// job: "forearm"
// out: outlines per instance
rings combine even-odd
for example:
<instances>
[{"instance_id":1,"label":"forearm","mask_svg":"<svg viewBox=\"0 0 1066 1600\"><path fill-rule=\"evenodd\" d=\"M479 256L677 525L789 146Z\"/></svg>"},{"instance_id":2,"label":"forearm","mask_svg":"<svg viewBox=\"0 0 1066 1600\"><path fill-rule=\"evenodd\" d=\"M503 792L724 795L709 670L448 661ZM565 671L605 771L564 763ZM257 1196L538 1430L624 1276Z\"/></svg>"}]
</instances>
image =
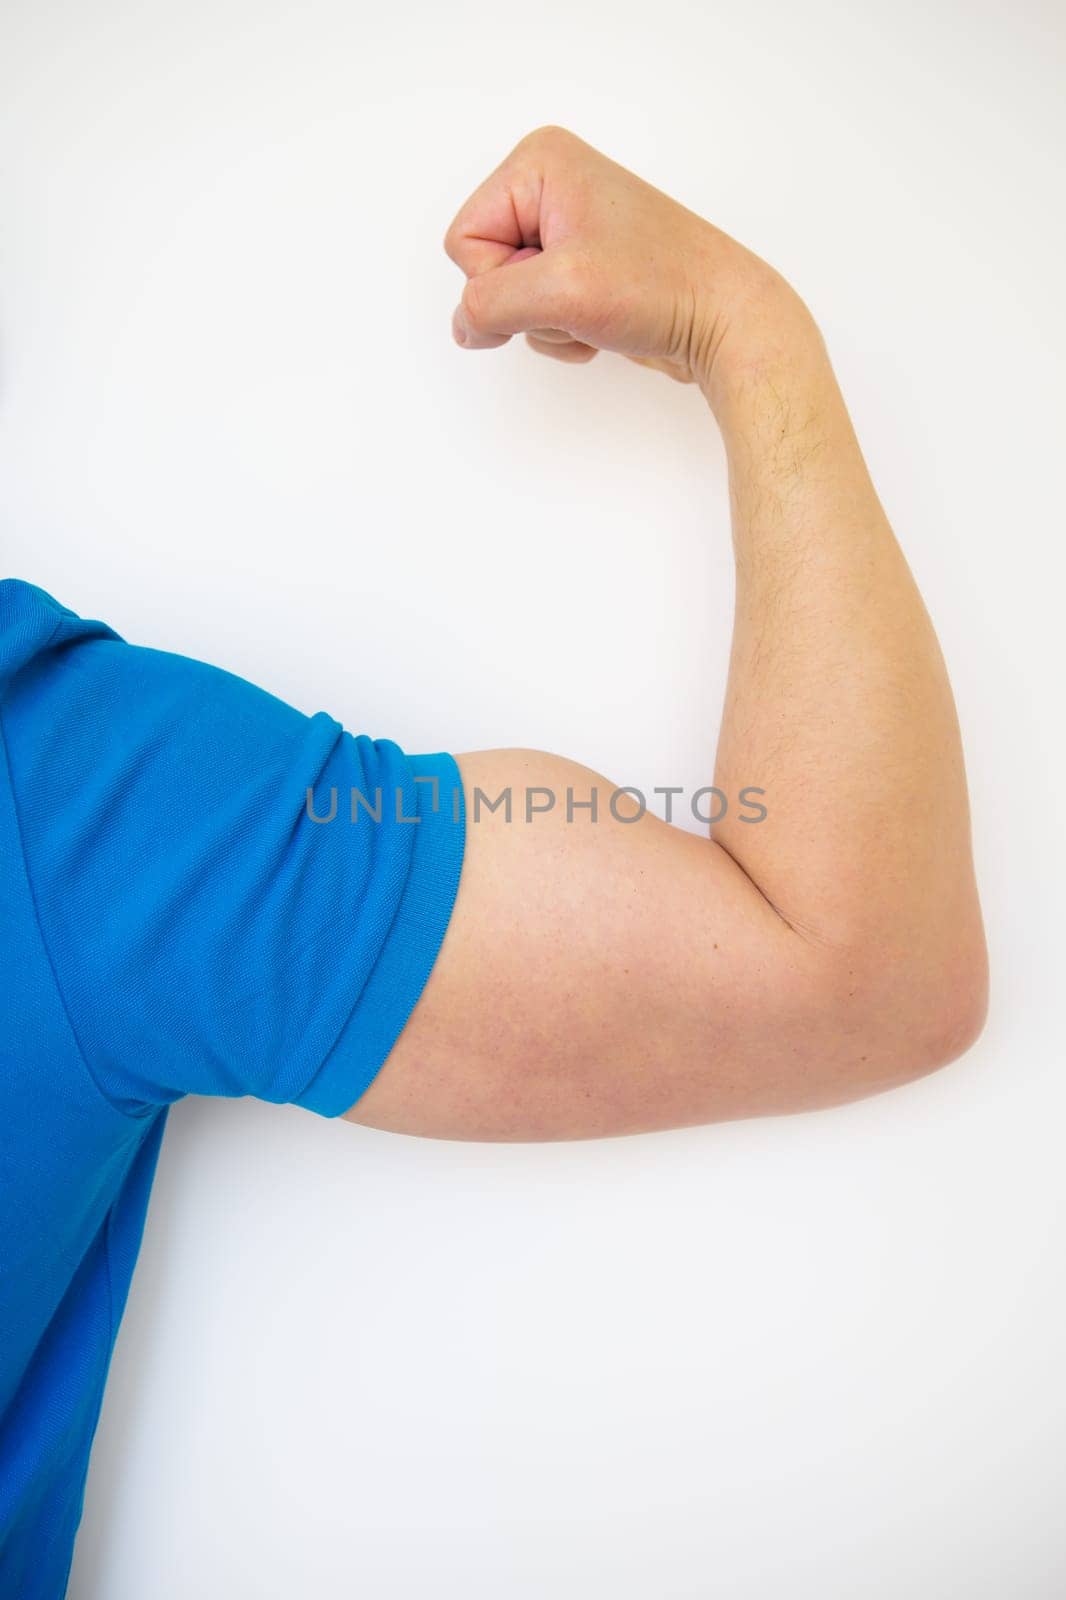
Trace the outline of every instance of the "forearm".
<instances>
[{"instance_id":1,"label":"forearm","mask_svg":"<svg viewBox=\"0 0 1066 1600\"><path fill-rule=\"evenodd\" d=\"M727 795L750 783L766 789L767 819L755 826L727 813L714 835L799 933L911 973L916 966L948 982L954 967L983 970L983 940L972 872L966 787L957 720L941 653L922 600L874 490L820 336L806 310L784 285L772 284L724 335L702 386L722 429L728 456L736 568L736 615L730 671L715 780Z\"/></svg>"}]
</instances>

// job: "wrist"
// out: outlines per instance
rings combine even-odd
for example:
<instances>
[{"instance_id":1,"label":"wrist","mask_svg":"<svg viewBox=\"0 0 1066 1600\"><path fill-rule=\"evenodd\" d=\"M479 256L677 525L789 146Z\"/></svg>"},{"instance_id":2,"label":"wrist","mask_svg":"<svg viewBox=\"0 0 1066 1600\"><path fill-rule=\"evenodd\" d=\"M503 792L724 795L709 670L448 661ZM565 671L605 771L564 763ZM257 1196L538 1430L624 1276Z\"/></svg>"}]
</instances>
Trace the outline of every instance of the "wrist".
<instances>
[{"instance_id":1,"label":"wrist","mask_svg":"<svg viewBox=\"0 0 1066 1600\"><path fill-rule=\"evenodd\" d=\"M716 280L711 291L694 294L693 375L717 420L724 428L738 404L770 383L776 385L826 363L827 357L819 328L801 297L781 275L763 261L737 246L740 255L731 272Z\"/></svg>"}]
</instances>

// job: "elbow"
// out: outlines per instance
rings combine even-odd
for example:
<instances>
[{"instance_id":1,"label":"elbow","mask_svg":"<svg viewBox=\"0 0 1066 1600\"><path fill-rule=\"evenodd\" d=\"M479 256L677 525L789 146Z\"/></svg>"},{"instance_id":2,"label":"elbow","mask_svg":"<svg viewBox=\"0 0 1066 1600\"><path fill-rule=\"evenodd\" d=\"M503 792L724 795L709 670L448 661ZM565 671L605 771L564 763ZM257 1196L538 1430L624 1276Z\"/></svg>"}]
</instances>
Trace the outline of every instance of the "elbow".
<instances>
[{"instance_id":1,"label":"elbow","mask_svg":"<svg viewBox=\"0 0 1066 1600\"><path fill-rule=\"evenodd\" d=\"M949 1064L965 1054L977 1041L984 1029L988 1008L988 972L987 957L982 939L980 948L950 961L942 980L918 990L918 1003L909 1019L902 1062L911 1067L906 1076L917 1077Z\"/></svg>"},{"instance_id":2,"label":"elbow","mask_svg":"<svg viewBox=\"0 0 1066 1600\"><path fill-rule=\"evenodd\" d=\"M833 979L836 1027L848 1043L843 1054L847 1067L854 1076L855 1097L924 1077L958 1059L976 1043L984 1028L988 1012L989 978L987 950L979 918L971 930L958 930L944 949L921 944L914 953L850 952L837 967Z\"/></svg>"}]
</instances>

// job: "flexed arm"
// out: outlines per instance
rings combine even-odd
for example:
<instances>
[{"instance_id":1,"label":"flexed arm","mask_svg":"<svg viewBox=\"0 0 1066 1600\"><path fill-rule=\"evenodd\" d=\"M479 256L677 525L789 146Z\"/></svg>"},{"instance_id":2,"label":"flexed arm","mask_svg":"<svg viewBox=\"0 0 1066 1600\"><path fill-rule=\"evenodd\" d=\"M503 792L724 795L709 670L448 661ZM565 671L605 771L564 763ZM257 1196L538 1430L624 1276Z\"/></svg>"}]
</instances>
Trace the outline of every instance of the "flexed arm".
<instances>
[{"instance_id":1,"label":"flexed arm","mask_svg":"<svg viewBox=\"0 0 1066 1600\"><path fill-rule=\"evenodd\" d=\"M831 1104L899 1083L954 1059L980 1032L986 1004L986 954L971 859L965 778L953 698L925 608L871 483L820 335L807 309L779 274L727 236L563 130L545 128L526 138L459 211L446 246L467 277L453 332L467 350L495 348L522 332L541 353L569 362L615 351L695 385L721 427L728 454L737 576L735 637L714 782L729 795L748 783L767 791L766 820L747 826L733 808L704 840L615 802L610 781L562 758L531 751L484 751L460 758L470 817L460 897L432 977L385 1067L348 1116L373 1125L449 1137L535 1139L612 1134ZM559 802L529 823L474 806L475 794L534 788L550 789ZM565 804L599 792L597 818Z\"/></svg>"}]
</instances>

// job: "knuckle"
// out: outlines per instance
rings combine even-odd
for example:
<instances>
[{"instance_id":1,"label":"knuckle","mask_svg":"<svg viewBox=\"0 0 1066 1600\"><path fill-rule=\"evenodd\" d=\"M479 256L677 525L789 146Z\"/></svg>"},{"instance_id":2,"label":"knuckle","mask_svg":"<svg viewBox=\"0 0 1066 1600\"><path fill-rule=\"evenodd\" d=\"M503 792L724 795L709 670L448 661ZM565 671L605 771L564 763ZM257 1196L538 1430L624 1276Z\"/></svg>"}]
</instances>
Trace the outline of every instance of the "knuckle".
<instances>
[{"instance_id":1,"label":"knuckle","mask_svg":"<svg viewBox=\"0 0 1066 1600\"><path fill-rule=\"evenodd\" d=\"M554 263L552 282L552 303L565 323L576 312L582 311L587 305L592 289L590 269L584 257L574 255L561 257Z\"/></svg>"},{"instance_id":2,"label":"knuckle","mask_svg":"<svg viewBox=\"0 0 1066 1600\"><path fill-rule=\"evenodd\" d=\"M549 123L538 126L526 135L522 142L523 145L535 144L543 147L556 146L564 146L575 141L575 136L567 129L557 124Z\"/></svg>"}]
</instances>

